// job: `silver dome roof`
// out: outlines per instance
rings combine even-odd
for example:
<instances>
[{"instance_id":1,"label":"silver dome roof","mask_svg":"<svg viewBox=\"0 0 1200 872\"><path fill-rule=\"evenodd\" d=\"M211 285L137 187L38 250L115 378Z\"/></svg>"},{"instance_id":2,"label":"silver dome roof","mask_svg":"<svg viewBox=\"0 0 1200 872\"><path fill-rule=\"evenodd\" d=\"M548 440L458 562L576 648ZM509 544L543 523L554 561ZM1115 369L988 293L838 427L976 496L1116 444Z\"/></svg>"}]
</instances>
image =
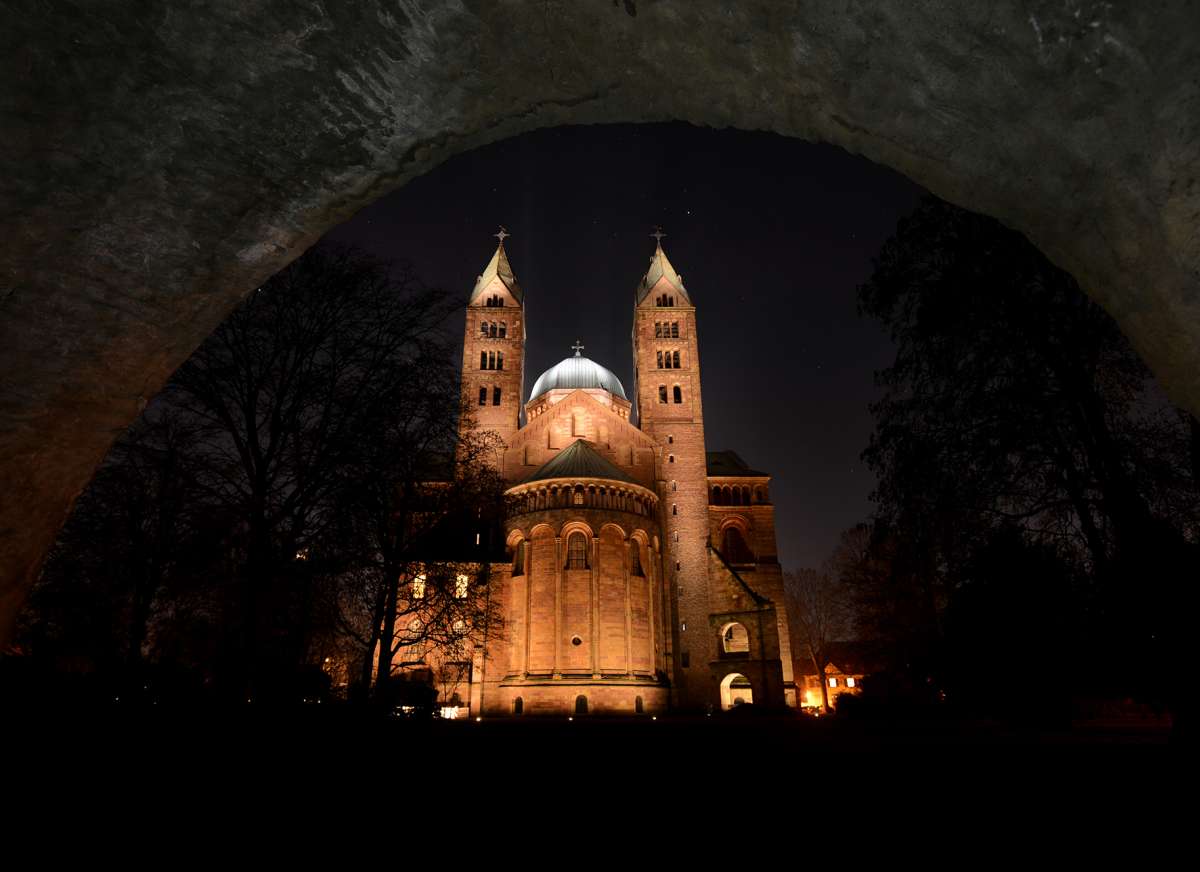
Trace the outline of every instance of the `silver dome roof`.
<instances>
[{"instance_id":1,"label":"silver dome roof","mask_svg":"<svg viewBox=\"0 0 1200 872\"><path fill-rule=\"evenodd\" d=\"M577 352L575 356L566 358L543 373L534 383L530 396L530 401L554 389L599 388L623 399L628 399L619 380L611 371Z\"/></svg>"}]
</instances>

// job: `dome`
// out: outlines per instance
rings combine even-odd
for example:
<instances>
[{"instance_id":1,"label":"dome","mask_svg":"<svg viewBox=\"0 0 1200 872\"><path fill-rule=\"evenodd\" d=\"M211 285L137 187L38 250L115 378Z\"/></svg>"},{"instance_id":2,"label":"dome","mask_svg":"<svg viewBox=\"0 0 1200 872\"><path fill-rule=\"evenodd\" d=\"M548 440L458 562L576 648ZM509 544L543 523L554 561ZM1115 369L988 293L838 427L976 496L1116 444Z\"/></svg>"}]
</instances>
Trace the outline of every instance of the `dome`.
<instances>
[{"instance_id":1,"label":"dome","mask_svg":"<svg viewBox=\"0 0 1200 872\"><path fill-rule=\"evenodd\" d=\"M566 358L546 371L535 381L530 396L530 401L554 389L602 389L624 400L628 399L618 378L608 369L576 352L575 356Z\"/></svg>"}]
</instances>

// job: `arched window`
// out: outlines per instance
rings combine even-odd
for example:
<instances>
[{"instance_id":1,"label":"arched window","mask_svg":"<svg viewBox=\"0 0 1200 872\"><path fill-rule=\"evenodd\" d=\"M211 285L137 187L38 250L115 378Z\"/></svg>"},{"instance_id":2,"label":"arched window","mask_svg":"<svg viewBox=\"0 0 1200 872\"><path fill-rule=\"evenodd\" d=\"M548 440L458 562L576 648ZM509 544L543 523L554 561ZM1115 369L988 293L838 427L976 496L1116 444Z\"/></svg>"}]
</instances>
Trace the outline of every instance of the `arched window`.
<instances>
[{"instance_id":1,"label":"arched window","mask_svg":"<svg viewBox=\"0 0 1200 872\"><path fill-rule=\"evenodd\" d=\"M724 653L749 653L749 637L745 626L734 621L724 627L722 633L722 645Z\"/></svg>"},{"instance_id":2,"label":"arched window","mask_svg":"<svg viewBox=\"0 0 1200 872\"><path fill-rule=\"evenodd\" d=\"M751 505L751 500L750 489L747 485L742 488L743 502L744 505Z\"/></svg>"},{"instance_id":3,"label":"arched window","mask_svg":"<svg viewBox=\"0 0 1200 872\"><path fill-rule=\"evenodd\" d=\"M513 577L524 575L525 554L526 542L523 540L518 542L514 550L514 554L513 565L511 574Z\"/></svg>"},{"instance_id":4,"label":"arched window","mask_svg":"<svg viewBox=\"0 0 1200 872\"><path fill-rule=\"evenodd\" d=\"M584 505L584 491L582 486L577 486L574 491L573 496L573 505L581 506Z\"/></svg>"},{"instance_id":5,"label":"arched window","mask_svg":"<svg viewBox=\"0 0 1200 872\"><path fill-rule=\"evenodd\" d=\"M481 322L480 326L481 328L481 333L482 337L488 337L489 333L489 326L487 322Z\"/></svg>"},{"instance_id":6,"label":"arched window","mask_svg":"<svg viewBox=\"0 0 1200 872\"><path fill-rule=\"evenodd\" d=\"M733 499L732 501L733 505L742 505L742 498L741 489L737 487L733 487L732 492Z\"/></svg>"},{"instance_id":7,"label":"arched window","mask_svg":"<svg viewBox=\"0 0 1200 872\"><path fill-rule=\"evenodd\" d=\"M745 564L754 562L753 556L749 549L741 532L737 527L731 526L725 529L723 536L723 544L722 553L726 561L732 564Z\"/></svg>"},{"instance_id":8,"label":"arched window","mask_svg":"<svg viewBox=\"0 0 1200 872\"><path fill-rule=\"evenodd\" d=\"M680 352L677 350L673 352L673 368L680 369Z\"/></svg>"},{"instance_id":9,"label":"arched window","mask_svg":"<svg viewBox=\"0 0 1200 872\"><path fill-rule=\"evenodd\" d=\"M664 404L668 402L667 387L664 385L660 385L658 389L659 395L659 401Z\"/></svg>"},{"instance_id":10,"label":"arched window","mask_svg":"<svg viewBox=\"0 0 1200 872\"><path fill-rule=\"evenodd\" d=\"M677 508L677 504L673 504L672 507L672 515L677 515L678 513Z\"/></svg>"},{"instance_id":11,"label":"arched window","mask_svg":"<svg viewBox=\"0 0 1200 872\"><path fill-rule=\"evenodd\" d=\"M497 326L496 322L490 322L490 338L497 338Z\"/></svg>"},{"instance_id":12,"label":"arched window","mask_svg":"<svg viewBox=\"0 0 1200 872\"><path fill-rule=\"evenodd\" d=\"M588 704L587 697L583 695L576 696L574 713L577 715L586 715L588 712Z\"/></svg>"},{"instance_id":13,"label":"arched window","mask_svg":"<svg viewBox=\"0 0 1200 872\"><path fill-rule=\"evenodd\" d=\"M486 405L487 401L487 387L481 387L479 393L479 405Z\"/></svg>"},{"instance_id":14,"label":"arched window","mask_svg":"<svg viewBox=\"0 0 1200 872\"><path fill-rule=\"evenodd\" d=\"M675 385L673 389L673 393L674 403L678 404L682 402L682 393L680 385Z\"/></svg>"},{"instance_id":15,"label":"arched window","mask_svg":"<svg viewBox=\"0 0 1200 872\"><path fill-rule=\"evenodd\" d=\"M720 497L721 491L719 487L715 486L712 488L711 501L711 505L720 505L721 503Z\"/></svg>"},{"instance_id":16,"label":"arched window","mask_svg":"<svg viewBox=\"0 0 1200 872\"><path fill-rule=\"evenodd\" d=\"M519 716L523 714L523 698L519 696L512 701L512 711L514 715Z\"/></svg>"},{"instance_id":17,"label":"arched window","mask_svg":"<svg viewBox=\"0 0 1200 872\"><path fill-rule=\"evenodd\" d=\"M630 540L630 576L644 576L641 564L639 543L635 540Z\"/></svg>"},{"instance_id":18,"label":"arched window","mask_svg":"<svg viewBox=\"0 0 1200 872\"><path fill-rule=\"evenodd\" d=\"M503 352L497 352L497 364L496 368L499 370L503 370L504 366L504 356Z\"/></svg>"},{"instance_id":19,"label":"arched window","mask_svg":"<svg viewBox=\"0 0 1200 872\"><path fill-rule=\"evenodd\" d=\"M663 352L660 350L656 352L657 368L663 368Z\"/></svg>"},{"instance_id":20,"label":"arched window","mask_svg":"<svg viewBox=\"0 0 1200 872\"><path fill-rule=\"evenodd\" d=\"M411 595L412 599L424 599L426 588L426 575L422 573L414 577L411 583Z\"/></svg>"},{"instance_id":21,"label":"arched window","mask_svg":"<svg viewBox=\"0 0 1200 872\"><path fill-rule=\"evenodd\" d=\"M501 321L499 324L499 338L506 338L506 322Z\"/></svg>"},{"instance_id":22,"label":"arched window","mask_svg":"<svg viewBox=\"0 0 1200 872\"><path fill-rule=\"evenodd\" d=\"M490 370L495 370L495 352L488 352L486 360L486 368Z\"/></svg>"},{"instance_id":23,"label":"arched window","mask_svg":"<svg viewBox=\"0 0 1200 872\"><path fill-rule=\"evenodd\" d=\"M568 537L567 560L565 569L588 569L586 536L580 532L575 532ZM580 495L582 499L582 491Z\"/></svg>"},{"instance_id":24,"label":"arched window","mask_svg":"<svg viewBox=\"0 0 1200 872\"><path fill-rule=\"evenodd\" d=\"M676 492L677 490L677 482L673 480L672 482L671 480L671 488L672 492Z\"/></svg>"},{"instance_id":25,"label":"arched window","mask_svg":"<svg viewBox=\"0 0 1200 872\"><path fill-rule=\"evenodd\" d=\"M730 488L727 486L722 489L722 505L730 505L732 500L731 492Z\"/></svg>"},{"instance_id":26,"label":"arched window","mask_svg":"<svg viewBox=\"0 0 1200 872\"><path fill-rule=\"evenodd\" d=\"M675 457L673 454L668 456L668 462L670 463L674 463L675 461Z\"/></svg>"}]
</instances>

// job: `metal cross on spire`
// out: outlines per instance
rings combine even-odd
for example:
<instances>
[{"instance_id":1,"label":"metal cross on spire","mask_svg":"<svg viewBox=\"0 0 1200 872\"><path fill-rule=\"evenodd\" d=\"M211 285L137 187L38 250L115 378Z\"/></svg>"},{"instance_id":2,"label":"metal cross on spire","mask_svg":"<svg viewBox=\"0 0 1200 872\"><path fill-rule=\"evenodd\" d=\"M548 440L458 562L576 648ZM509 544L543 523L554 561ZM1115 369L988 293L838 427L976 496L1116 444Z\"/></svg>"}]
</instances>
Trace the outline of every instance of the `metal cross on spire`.
<instances>
[{"instance_id":1,"label":"metal cross on spire","mask_svg":"<svg viewBox=\"0 0 1200 872\"><path fill-rule=\"evenodd\" d=\"M650 236L656 239L656 244L661 246L661 239L667 235L662 230L660 225L655 225L655 230Z\"/></svg>"},{"instance_id":2,"label":"metal cross on spire","mask_svg":"<svg viewBox=\"0 0 1200 872\"><path fill-rule=\"evenodd\" d=\"M576 344L572 346L572 350L575 350L575 357L581 357L581 351L584 350L585 346L581 344L577 338Z\"/></svg>"},{"instance_id":3,"label":"metal cross on spire","mask_svg":"<svg viewBox=\"0 0 1200 872\"><path fill-rule=\"evenodd\" d=\"M505 238L511 236L502 225L499 228L499 232L493 235L498 239L501 245L502 245Z\"/></svg>"}]
</instances>

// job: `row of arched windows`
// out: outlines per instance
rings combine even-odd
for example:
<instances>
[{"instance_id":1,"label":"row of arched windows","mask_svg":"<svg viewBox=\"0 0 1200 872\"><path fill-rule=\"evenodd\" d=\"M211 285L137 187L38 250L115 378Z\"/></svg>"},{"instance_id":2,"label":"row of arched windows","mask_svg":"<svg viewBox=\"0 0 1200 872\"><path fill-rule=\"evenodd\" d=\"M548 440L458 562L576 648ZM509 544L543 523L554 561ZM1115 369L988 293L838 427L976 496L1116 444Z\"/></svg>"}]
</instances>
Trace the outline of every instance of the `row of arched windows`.
<instances>
[{"instance_id":1,"label":"row of arched windows","mask_svg":"<svg viewBox=\"0 0 1200 872\"><path fill-rule=\"evenodd\" d=\"M623 511L650 517L654 511L651 499L622 489L591 485L586 486L579 484L572 487L567 485L538 488L514 495L510 503L510 510L515 513L529 512L577 506Z\"/></svg>"},{"instance_id":2,"label":"row of arched windows","mask_svg":"<svg viewBox=\"0 0 1200 872\"><path fill-rule=\"evenodd\" d=\"M750 486L727 486L713 486L711 496L710 505L752 505L752 494ZM753 491L753 503L766 503L765 490L760 486L756 486Z\"/></svg>"},{"instance_id":3,"label":"row of arched windows","mask_svg":"<svg viewBox=\"0 0 1200 872\"><path fill-rule=\"evenodd\" d=\"M668 390L666 385L658 385L659 403L668 403ZM681 386L677 384L673 386L673 401L677 404L682 403L682 393Z\"/></svg>"},{"instance_id":4,"label":"row of arched windows","mask_svg":"<svg viewBox=\"0 0 1200 872\"><path fill-rule=\"evenodd\" d=\"M588 700L586 695L579 695L575 698L574 705L574 715L585 715L589 713ZM524 714L524 702L522 697L518 696L512 700L512 711L513 715L520 716ZM635 697L634 708L636 714L644 714L645 710L643 697L639 695Z\"/></svg>"},{"instance_id":5,"label":"row of arched windows","mask_svg":"<svg viewBox=\"0 0 1200 872\"><path fill-rule=\"evenodd\" d=\"M679 322L655 322L655 338L679 338Z\"/></svg>"},{"instance_id":6,"label":"row of arched windows","mask_svg":"<svg viewBox=\"0 0 1200 872\"><path fill-rule=\"evenodd\" d=\"M503 370L504 355L503 352L490 351L481 351L481 355L480 370Z\"/></svg>"},{"instance_id":7,"label":"row of arched windows","mask_svg":"<svg viewBox=\"0 0 1200 872\"><path fill-rule=\"evenodd\" d=\"M501 401L501 388L495 385L492 389L492 405L499 406ZM481 407L487 404L488 388L485 386L479 388L479 396L478 403Z\"/></svg>"},{"instance_id":8,"label":"row of arched windows","mask_svg":"<svg viewBox=\"0 0 1200 872\"><path fill-rule=\"evenodd\" d=\"M587 538L582 532L574 532L568 538L566 569L589 569ZM514 549L511 575L515 577L524 575L527 541L521 540ZM629 544L630 554L630 576L644 577L644 571L642 566L640 546L637 540L631 540Z\"/></svg>"},{"instance_id":9,"label":"row of arched windows","mask_svg":"<svg viewBox=\"0 0 1200 872\"><path fill-rule=\"evenodd\" d=\"M485 301L486 307L504 307L504 297L494 294Z\"/></svg>"},{"instance_id":10,"label":"row of arched windows","mask_svg":"<svg viewBox=\"0 0 1200 872\"><path fill-rule=\"evenodd\" d=\"M658 350L656 359L657 361L657 368L662 369L680 369L680 354L679 350L669 351Z\"/></svg>"},{"instance_id":11,"label":"row of arched windows","mask_svg":"<svg viewBox=\"0 0 1200 872\"><path fill-rule=\"evenodd\" d=\"M663 307L673 307L675 304L673 295L661 295L656 298L656 306Z\"/></svg>"},{"instance_id":12,"label":"row of arched windows","mask_svg":"<svg viewBox=\"0 0 1200 872\"><path fill-rule=\"evenodd\" d=\"M482 338L506 338L506 322L502 321L498 322L485 322L480 323Z\"/></svg>"}]
</instances>

